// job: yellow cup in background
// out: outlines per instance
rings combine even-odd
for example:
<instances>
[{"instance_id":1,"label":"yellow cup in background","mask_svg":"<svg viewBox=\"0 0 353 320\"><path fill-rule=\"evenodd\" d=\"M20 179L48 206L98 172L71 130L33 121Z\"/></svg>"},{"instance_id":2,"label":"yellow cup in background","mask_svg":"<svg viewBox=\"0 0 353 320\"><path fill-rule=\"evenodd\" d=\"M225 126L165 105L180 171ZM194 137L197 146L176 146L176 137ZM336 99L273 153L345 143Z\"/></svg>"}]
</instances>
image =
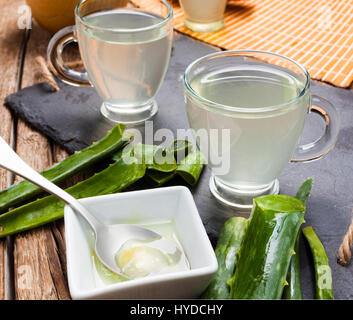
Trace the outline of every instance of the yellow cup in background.
<instances>
[{"instance_id":1,"label":"yellow cup in background","mask_svg":"<svg viewBox=\"0 0 353 320\"><path fill-rule=\"evenodd\" d=\"M63 28L75 24L74 13L75 7L81 0L26 0L27 4L30 6L33 16L40 26L48 30L49 32L54 33Z\"/></svg>"}]
</instances>

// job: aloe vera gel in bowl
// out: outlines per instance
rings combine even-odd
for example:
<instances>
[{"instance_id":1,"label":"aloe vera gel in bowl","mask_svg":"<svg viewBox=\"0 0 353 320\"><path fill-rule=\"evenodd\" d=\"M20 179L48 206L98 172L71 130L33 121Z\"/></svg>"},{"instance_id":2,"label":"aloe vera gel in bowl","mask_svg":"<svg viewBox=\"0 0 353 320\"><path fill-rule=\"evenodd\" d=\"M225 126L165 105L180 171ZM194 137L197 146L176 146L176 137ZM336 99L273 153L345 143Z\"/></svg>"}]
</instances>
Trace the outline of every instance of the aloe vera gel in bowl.
<instances>
[{"instance_id":1,"label":"aloe vera gel in bowl","mask_svg":"<svg viewBox=\"0 0 353 320\"><path fill-rule=\"evenodd\" d=\"M95 255L92 244L94 238L89 225L68 206L65 207L65 223L67 255L67 271L70 294L73 299L193 299L199 297L209 284L218 267L217 260L194 201L192 194L188 188L180 186L125 192L109 195L81 199L82 203L87 206L92 214L103 223L110 225L132 223L148 228L175 243L187 259L188 268L177 271L170 268L168 273L163 267L155 274L134 278L114 273L105 267ZM167 245L163 250L169 250Z\"/></svg>"},{"instance_id":2,"label":"aloe vera gel in bowl","mask_svg":"<svg viewBox=\"0 0 353 320\"><path fill-rule=\"evenodd\" d=\"M168 252L158 249L154 244L156 239L144 240L130 239L115 253L115 260L117 265L122 272L122 276L114 273L105 267L99 260L92 249L92 261L94 268L96 286L99 287L119 282L161 274L189 270L190 266L188 260L181 255L180 252ZM177 230L173 219L154 219L142 222L137 224L148 229L149 229L174 242L179 250L183 252L183 248L180 242Z\"/></svg>"}]
</instances>

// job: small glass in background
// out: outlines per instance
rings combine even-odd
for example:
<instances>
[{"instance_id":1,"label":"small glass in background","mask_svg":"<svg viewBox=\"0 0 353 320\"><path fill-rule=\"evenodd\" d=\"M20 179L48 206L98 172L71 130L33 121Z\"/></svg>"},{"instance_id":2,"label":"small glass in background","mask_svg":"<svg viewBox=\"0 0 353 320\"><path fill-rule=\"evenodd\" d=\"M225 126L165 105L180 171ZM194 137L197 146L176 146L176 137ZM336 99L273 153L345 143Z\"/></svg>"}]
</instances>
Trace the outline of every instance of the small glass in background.
<instances>
[{"instance_id":1,"label":"small glass in background","mask_svg":"<svg viewBox=\"0 0 353 320\"><path fill-rule=\"evenodd\" d=\"M204 33L213 32L219 30L224 27L224 14L227 2L227 0L180 0L180 4L184 12L185 16L184 21L184 25L189 29L196 32L206 32Z\"/></svg>"}]
</instances>

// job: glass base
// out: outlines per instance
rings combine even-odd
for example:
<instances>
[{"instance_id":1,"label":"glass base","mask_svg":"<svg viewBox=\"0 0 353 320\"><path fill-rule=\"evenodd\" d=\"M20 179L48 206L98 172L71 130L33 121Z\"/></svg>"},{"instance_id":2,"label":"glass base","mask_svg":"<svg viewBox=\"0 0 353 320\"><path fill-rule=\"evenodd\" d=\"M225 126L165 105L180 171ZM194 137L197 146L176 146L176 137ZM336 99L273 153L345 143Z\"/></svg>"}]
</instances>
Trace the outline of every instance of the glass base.
<instances>
[{"instance_id":1,"label":"glass base","mask_svg":"<svg viewBox=\"0 0 353 320\"><path fill-rule=\"evenodd\" d=\"M156 114L158 110L158 106L156 101L152 100L149 104L140 106L126 107L122 107L111 105L107 102L103 102L100 110L102 115L109 120L116 123L120 123L134 125L140 124L152 118Z\"/></svg>"},{"instance_id":2,"label":"glass base","mask_svg":"<svg viewBox=\"0 0 353 320\"><path fill-rule=\"evenodd\" d=\"M208 33L217 31L223 28L224 24L224 19L222 19L222 20L210 23L203 23L193 22L189 20L185 19L184 20L184 25L189 29L195 32Z\"/></svg>"},{"instance_id":3,"label":"glass base","mask_svg":"<svg viewBox=\"0 0 353 320\"><path fill-rule=\"evenodd\" d=\"M253 205L253 199L260 196L266 195L279 194L279 182L277 179L267 186L263 188L254 190L242 190L230 187L226 185L221 182L215 177L211 176L209 183L209 187L211 192L216 199L225 205L240 209L251 210Z\"/></svg>"}]
</instances>

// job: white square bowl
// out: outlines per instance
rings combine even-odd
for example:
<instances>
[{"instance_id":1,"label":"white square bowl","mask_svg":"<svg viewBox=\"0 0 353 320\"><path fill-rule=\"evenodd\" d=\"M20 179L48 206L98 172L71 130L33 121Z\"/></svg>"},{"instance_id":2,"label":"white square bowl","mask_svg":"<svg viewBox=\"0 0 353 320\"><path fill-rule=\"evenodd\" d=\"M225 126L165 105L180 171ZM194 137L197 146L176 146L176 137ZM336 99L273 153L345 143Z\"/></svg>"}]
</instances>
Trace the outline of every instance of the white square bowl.
<instances>
[{"instance_id":1,"label":"white square bowl","mask_svg":"<svg viewBox=\"0 0 353 320\"><path fill-rule=\"evenodd\" d=\"M190 270L157 275L108 285L101 287L96 286L94 277L91 250L87 237L89 230L89 225L68 206L65 207L65 223L67 268L70 293L73 299L180 299L197 298L205 289L218 267L216 257L200 217L191 193L188 188L180 186L119 193L111 195L86 198L80 200L99 220L107 224L130 223L135 220L141 220L145 222L151 219L174 219L180 242L190 263Z\"/></svg>"}]
</instances>

